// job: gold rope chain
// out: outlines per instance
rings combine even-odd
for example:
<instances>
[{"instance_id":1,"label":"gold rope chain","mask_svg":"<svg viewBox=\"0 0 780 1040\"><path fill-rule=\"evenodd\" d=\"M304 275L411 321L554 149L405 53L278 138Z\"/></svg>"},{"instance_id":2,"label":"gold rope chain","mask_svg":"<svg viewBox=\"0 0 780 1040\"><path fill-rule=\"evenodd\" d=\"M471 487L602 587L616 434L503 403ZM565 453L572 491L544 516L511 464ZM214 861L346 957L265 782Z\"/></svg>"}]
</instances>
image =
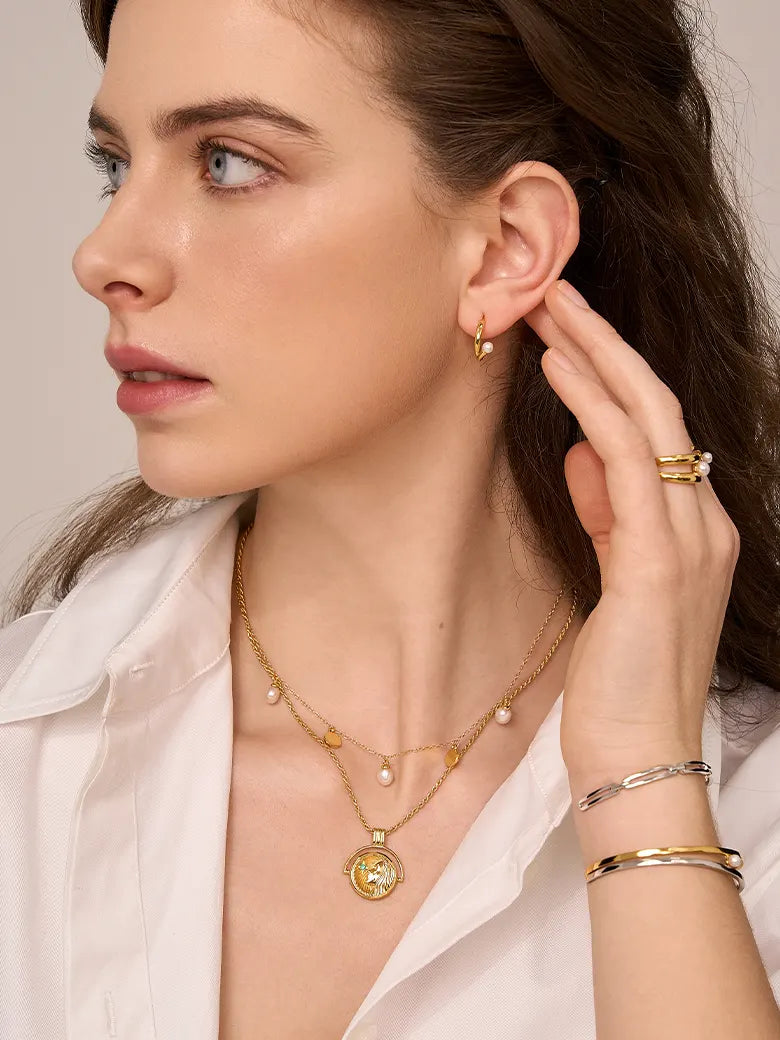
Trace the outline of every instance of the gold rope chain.
<instances>
[{"instance_id":1,"label":"gold rope chain","mask_svg":"<svg viewBox=\"0 0 780 1040\"><path fill-rule=\"evenodd\" d=\"M234 576L242 615L250 642L257 657L267 672L271 675L293 716L305 731L328 752L338 769L361 824L370 832L374 829L367 821L360 807L343 765L333 749L326 743L324 738L310 727L300 716L286 693L286 685L273 668L253 632L246 607L241 570L241 560L246 539L253 526L250 522L239 541ZM385 835L392 833L406 823L425 806L466 752L472 746L499 706L511 704L512 699L538 676L554 654L569 627L576 612L577 598L573 595L572 605L565 623L544 658L533 672L518 686L513 690L507 701L506 697L482 716L476 726L476 731L468 742L461 748L457 746L458 741L453 741L450 746L456 748L457 756L446 767L444 772L424 798L393 826L382 829ZM538 641L555 608L553 607L532 646ZM409 751L433 749L447 746L441 743ZM556 606L562 594L563 589L556 600ZM361 746L354 738L347 738ZM469 727L464 735L475 727Z\"/></svg>"},{"instance_id":2,"label":"gold rope chain","mask_svg":"<svg viewBox=\"0 0 780 1040\"><path fill-rule=\"evenodd\" d=\"M274 681L274 685L283 696L288 695L300 702L332 731L367 752L386 761L409 754L444 748L456 748L462 739L484 720L489 721L500 706L509 707L514 697L524 686L513 688L539 640L550 622L565 591L565 586L560 589L553 604L516 673L499 701L456 737L449 741L426 745L385 754L367 745L345 731L337 728L302 697L294 692L272 667L264 651L256 639L249 620L245 602L241 569L244 544L253 526L250 522L241 539L236 559L236 584L241 611L250 641L257 656L267 673ZM576 600L575 596L570 615L559 637L564 634L576 611Z\"/></svg>"}]
</instances>

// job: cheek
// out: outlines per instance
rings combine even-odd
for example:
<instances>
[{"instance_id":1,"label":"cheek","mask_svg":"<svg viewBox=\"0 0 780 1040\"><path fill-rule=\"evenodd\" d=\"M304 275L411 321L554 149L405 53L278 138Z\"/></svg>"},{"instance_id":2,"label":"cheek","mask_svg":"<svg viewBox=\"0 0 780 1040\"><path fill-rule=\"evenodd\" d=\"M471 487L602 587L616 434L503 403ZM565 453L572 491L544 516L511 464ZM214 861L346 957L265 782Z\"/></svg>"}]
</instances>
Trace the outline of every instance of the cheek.
<instances>
[{"instance_id":1,"label":"cheek","mask_svg":"<svg viewBox=\"0 0 780 1040\"><path fill-rule=\"evenodd\" d=\"M261 483L314 461L347 451L410 411L429 392L449 359L441 344L448 338L455 317L446 315L447 294L436 249L421 242L419 225L394 213L372 214L345 221L297 221L295 236L278 234L264 251L247 249L242 263L230 263L220 273L209 310L221 315L211 334L219 344L214 370L220 377L220 408L213 414L219 426L210 430L209 445L220 445L215 455L223 460L229 445L234 465L259 467Z\"/></svg>"},{"instance_id":2,"label":"cheek","mask_svg":"<svg viewBox=\"0 0 780 1040\"><path fill-rule=\"evenodd\" d=\"M442 244L420 220L418 203L403 185L363 173L357 184L341 184L318 198L305 192L287 194L267 206L224 208L217 223L211 214L193 236L193 250L182 267L176 291L181 337L191 339L192 356L215 383L214 396L200 407L139 423L139 469L151 488L173 496L198 498L243 491L273 482L323 460L355 452L430 396L452 362L451 345L457 329L453 286L442 262Z\"/></svg>"}]
</instances>

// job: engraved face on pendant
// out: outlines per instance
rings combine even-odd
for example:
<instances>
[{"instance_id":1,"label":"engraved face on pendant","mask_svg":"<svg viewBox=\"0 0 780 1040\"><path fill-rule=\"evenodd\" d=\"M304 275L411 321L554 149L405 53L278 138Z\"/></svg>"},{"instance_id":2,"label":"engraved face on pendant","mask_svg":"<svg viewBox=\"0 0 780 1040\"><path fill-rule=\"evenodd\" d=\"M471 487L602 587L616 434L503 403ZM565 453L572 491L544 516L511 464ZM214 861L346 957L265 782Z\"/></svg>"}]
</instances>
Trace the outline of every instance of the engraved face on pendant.
<instances>
[{"instance_id":1,"label":"engraved face on pendant","mask_svg":"<svg viewBox=\"0 0 780 1040\"><path fill-rule=\"evenodd\" d=\"M359 850L348 860L343 872L349 875L352 886L358 894L367 899L379 899L388 895L393 889L398 881L404 881L404 871L399 859L391 850L376 846L368 846Z\"/></svg>"}]
</instances>

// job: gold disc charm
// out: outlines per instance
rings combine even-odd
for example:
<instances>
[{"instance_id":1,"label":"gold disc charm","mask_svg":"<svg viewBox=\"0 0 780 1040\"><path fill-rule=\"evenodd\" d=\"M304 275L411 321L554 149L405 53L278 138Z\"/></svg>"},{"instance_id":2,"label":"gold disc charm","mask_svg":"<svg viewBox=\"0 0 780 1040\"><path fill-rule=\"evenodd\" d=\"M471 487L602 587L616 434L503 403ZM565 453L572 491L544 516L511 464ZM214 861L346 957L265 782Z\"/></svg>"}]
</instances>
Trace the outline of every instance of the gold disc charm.
<instances>
[{"instance_id":1,"label":"gold disc charm","mask_svg":"<svg viewBox=\"0 0 780 1040\"><path fill-rule=\"evenodd\" d=\"M324 740L328 747L337 748L342 747L342 739L339 733L331 726L324 736Z\"/></svg>"},{"instance_id":2,"label":"gold disc charm","mask_svg":"<svg viewBox=\"0 0 780 1040\"><path fill-rule=\"evenodd\" d=\"M349 875L353 889L364 898L374 900L387 896L398 882L404 881L404 868L395 852L385 846L385 830L374 830L372 836L372 845L360 848L347 860L343 872Z\"/></svg>"}]
</instances>

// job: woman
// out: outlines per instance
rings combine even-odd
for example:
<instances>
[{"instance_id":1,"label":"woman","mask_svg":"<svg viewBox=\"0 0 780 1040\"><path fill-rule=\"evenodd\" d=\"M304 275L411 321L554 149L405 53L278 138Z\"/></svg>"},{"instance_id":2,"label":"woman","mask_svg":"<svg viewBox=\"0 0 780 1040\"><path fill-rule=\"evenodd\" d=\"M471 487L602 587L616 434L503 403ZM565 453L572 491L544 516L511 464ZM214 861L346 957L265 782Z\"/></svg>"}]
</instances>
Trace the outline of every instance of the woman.
<instances>
[{"instance_id":1,"label":"woman","mask_svg":"<svg viewBox=\"0 0 780 1040\"><path fill-rule=\"evenodd\" d=\"M23 578L0 636L3 862L0 1033L17 1038L350 1038L538 1037L574 1040L677 1036L780 1038L780 907L778 415L778 335L741 218L714 167L708 98L694 67L696 31L671 0L568 3L383 0L285 6L235 0L82 0L85 28L106 69L90 115L89 154L107 178L108 210L73 258L78 282L109 309L106 357L119 376L118 404L135 425L141 474L74 519ZM566 294L575 282L590 308Z\"/></svg>"}]
</instances>

